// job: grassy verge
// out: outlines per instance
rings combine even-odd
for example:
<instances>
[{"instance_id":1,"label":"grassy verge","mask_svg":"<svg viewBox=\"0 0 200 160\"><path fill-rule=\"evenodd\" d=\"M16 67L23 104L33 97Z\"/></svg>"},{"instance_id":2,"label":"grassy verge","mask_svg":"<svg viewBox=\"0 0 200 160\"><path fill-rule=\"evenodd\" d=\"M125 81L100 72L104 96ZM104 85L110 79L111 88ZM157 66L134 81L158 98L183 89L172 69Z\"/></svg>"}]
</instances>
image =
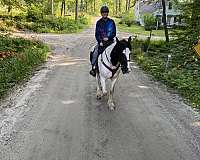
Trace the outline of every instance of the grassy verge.
<instances>
[{"instance_id":1,"label":"grassy verge","mask_svg":"<svg viewBox=\"0 0 200 160\"><path fill-rule=\"evenodd\" d=\"M148 53L144 53L141 49L145 42L140 40L134 40L133 43L133 58L139 65L142 69L153 76L157 80L162 82L171 88L177 90L180 95L190 104L200 110L200 63L195 54L191 52L181 51L181 46L184 51L184 46L171 44L170 47L166 47L165 42L163 41L157 41L151 42L150 49ZM169 62L166 69L166 63L170 53L172 57ZM189 61L187 55L191 57Z\"/></svg>"},{"instance_id":2,"label":"grassy verge","mask_svg":"<svg viewBox=\"0 0 200 160\"><path fill-rule=\"evenodd\" d=\"M15 85L28 77L32 72L35 67L43 62L47 59L48 47L45 45L39 42L26 40L22 38L11 38L7 36L0 36L0 98L11 88Z\"/></svg>"}]
</instances>

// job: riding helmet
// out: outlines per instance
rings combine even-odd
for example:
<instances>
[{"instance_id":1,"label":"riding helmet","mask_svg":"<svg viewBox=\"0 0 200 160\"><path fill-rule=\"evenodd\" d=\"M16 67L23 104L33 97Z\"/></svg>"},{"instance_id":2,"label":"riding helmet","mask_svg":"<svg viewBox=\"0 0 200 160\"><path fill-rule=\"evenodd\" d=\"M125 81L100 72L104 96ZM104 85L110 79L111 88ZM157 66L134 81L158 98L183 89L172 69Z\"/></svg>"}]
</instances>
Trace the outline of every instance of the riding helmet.
<instances>
[{"instance_id":1,"label":"riding helmet","mask_svg":"<svg viewBox=\"0 0 200 160\"><path fill-rule=\"evenodd\" d=\"M109 8L106 6L102 6L100 10L101 13L109 13Z\"/></svg>"}]
</instances>

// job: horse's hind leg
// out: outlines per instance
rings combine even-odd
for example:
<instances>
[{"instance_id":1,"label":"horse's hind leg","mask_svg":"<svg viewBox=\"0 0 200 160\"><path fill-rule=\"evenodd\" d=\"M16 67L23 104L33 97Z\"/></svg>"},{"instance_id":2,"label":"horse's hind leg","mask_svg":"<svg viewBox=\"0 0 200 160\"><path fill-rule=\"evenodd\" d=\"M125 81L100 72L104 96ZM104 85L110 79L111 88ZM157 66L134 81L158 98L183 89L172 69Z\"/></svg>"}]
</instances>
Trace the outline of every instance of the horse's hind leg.
<instances>
[{"instance_id":1,"label":"horse's hind leg","mask_svg":"<svg viewBox=\"0 0 200 160\"><path fill-rule=\"evenodd\" d=\"M97 94L96 92L97 99L101 99L103 95L102 90L100 79L100 76L98 72L96 76L97 86Z\"/></svg>"}]
</instances>

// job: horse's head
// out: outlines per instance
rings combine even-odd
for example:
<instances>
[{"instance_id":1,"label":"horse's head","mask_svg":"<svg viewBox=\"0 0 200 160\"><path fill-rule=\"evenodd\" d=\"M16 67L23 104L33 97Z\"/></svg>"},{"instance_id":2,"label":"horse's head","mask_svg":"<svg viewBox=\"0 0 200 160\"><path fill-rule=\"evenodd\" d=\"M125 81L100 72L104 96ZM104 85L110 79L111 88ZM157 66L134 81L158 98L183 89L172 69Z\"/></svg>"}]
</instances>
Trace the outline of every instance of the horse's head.
<instances>
[{"instance_id":1,"label":"horse's head","mask_svg":"<svg viewBox=\"0 0 200 160\"><path fill-rule=\"evenodd\" d=\"M130 38L129 36L128 41L124 39L119 41L117 37L116 39L117 43L116 44L117 47L119 52L118 53L119 57L119 61L121 65L121 67L123 74L131 72L130 61L131 55L130 57L131 51L131 36Z\"/></svg>"}]
</instances>

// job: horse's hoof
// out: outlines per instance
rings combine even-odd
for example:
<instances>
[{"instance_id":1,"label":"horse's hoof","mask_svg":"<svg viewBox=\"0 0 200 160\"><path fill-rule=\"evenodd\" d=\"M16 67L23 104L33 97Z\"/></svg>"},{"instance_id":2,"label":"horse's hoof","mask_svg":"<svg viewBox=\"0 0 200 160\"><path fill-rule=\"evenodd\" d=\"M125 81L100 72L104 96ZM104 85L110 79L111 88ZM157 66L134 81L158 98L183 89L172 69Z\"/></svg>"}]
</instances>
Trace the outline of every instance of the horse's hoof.
<instances>
[{"instance_id":1,"label":"horse's hoof","mask_svg":"<svg viewBox=\"0 0 200 160\"><path fill-rule=\"evenodd\" d=\"M103 96L107 96L107 92L105 92L104 91Z\"/></svg>"},{"instance_id":2,"label":"horse's hoof","mask_svg":"<svg viewBox=\"0 0 200 160\"><path fill-rule=\"evenodd\" d=\"M109 107L110 111L114 111L115 109L115 107Z\"/></svg>"},{"instance_id":3,"label":"horse's hoof","mask_svg":"<svg viewBox=\"0 0 200 160\"><path fill-rule=\"evenodd\" d=\"M115 111L115 107L114 103L109 103L108 106L109 106L109 110L113 111L114 109Z\"/></svg>"},{"instance_id":4,"label":"horse's hoof","mask_svg":"<svg viewBox=\"0 0 200 160\"><path fill-rule=\"evenodd\" d=\"M97 94L96 97L99 101L102 97L102 94Z\"/></svg>"}]
</instances>

